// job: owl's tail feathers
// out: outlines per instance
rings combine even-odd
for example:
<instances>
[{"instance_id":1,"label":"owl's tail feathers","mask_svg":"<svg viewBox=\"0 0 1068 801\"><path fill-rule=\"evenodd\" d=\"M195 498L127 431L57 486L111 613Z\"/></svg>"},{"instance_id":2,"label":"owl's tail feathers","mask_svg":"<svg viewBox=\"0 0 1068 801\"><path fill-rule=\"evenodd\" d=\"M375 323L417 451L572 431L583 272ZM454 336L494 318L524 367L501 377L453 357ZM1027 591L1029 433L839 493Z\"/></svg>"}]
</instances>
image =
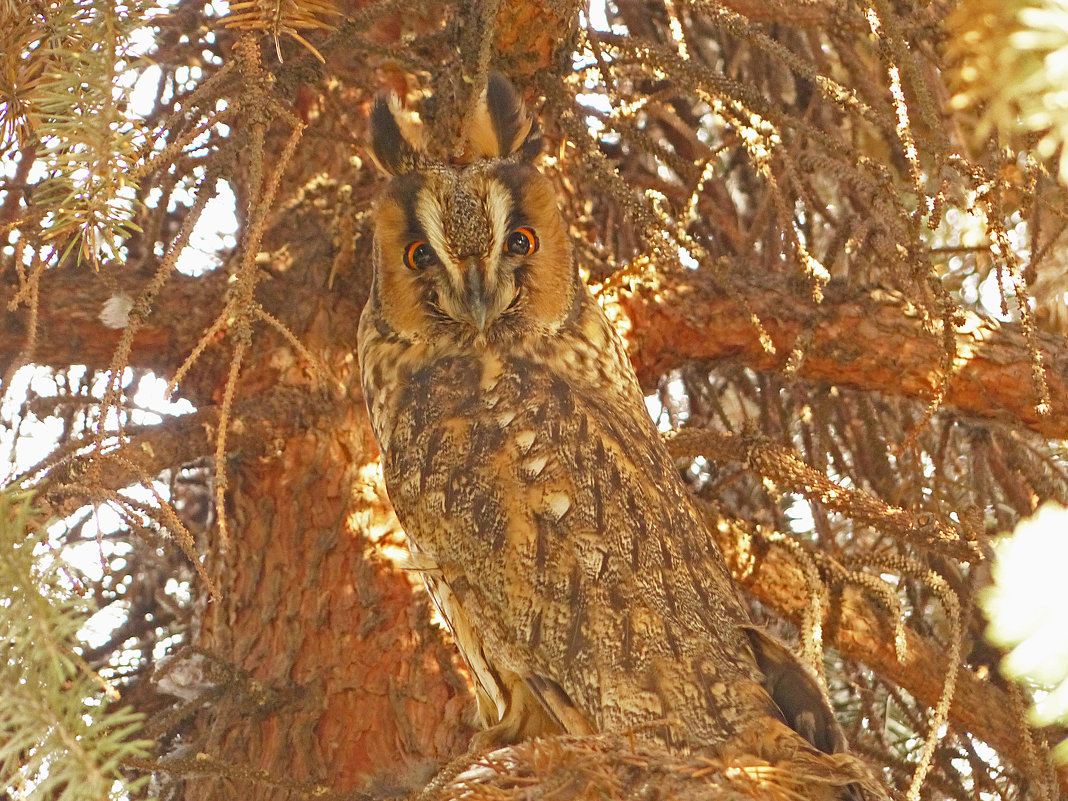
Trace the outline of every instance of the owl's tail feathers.
<instances>
[{"instance_id":1,"label":"owl's tail feathers","mask_svg":"<svg viewBox=\"0 0 1068 801\"><path fill-rule=\"evenodd\" d=\"M743 630L748 638L758 665L765 678L762 684L778 708L787 724L819 750L830 755L847 751L848 744L843 731L836 718L825 691L814 673L807 667L787 648L764 630L754 626L744 626Z\"/></svg>"},{"instance_id":2,"label":"owl's tail feathers","mask_svg":"<svg viewBox=\"0 0 1068 801\"><path fill-rule=\"evenodd\" d=\"M779 735L771 737L765 730L755 736L757 749L754 753L763 753L770 757L789 754L787 772L809 781L823 782L837 788L833 797L842 801L865 801L888 798L886 792L862 761L847 753L848 743L844 733L836 718L825 690L812 670L802 664L795 654L764 630L754 626L744 626L744 630L764 679L762 683L791 732L778 725L769 727Z\"/></svg>"}]
</instances>

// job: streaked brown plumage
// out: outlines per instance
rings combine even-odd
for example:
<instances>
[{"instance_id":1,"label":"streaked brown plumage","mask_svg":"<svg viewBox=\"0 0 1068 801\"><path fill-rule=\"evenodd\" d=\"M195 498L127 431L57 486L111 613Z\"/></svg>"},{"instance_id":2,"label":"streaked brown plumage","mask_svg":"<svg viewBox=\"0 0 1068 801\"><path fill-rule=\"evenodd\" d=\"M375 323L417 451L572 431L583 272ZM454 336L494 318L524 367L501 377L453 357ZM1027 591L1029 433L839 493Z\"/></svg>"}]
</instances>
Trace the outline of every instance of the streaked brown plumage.
<instances>
[{"instance_id":1,"label":"streaked brown plumage","mask_svg":"<svg viewBox=\"0 0 1068 801\"><path fill-rule=\"evenodd\" d=\"M776 757L793 750L818 760L820 752L787 725L782 709L800 708L809 740L835 751L844 741L818 685L794 660L783 668L793 680L769 682L754 656L767 636L753 630L719 552L659 438L621 341L581 280L552 186L530 163L537 152L538 128L523 113L508 83L495 75L471 139L472 163L462 166L431 162L381 101L372 112L372 148L378 165L394 176L375 208L374 283L361 320L359 348L365 396L382 454L387 488L429 587L473 675L486 738L500 743L551 733L624 732L681 750L716 749L729 742L759 742ZM776 705L765 684L801 699ZM768 644L767 651L780 661L784 652Z\"/></svg>"}]
</instances>

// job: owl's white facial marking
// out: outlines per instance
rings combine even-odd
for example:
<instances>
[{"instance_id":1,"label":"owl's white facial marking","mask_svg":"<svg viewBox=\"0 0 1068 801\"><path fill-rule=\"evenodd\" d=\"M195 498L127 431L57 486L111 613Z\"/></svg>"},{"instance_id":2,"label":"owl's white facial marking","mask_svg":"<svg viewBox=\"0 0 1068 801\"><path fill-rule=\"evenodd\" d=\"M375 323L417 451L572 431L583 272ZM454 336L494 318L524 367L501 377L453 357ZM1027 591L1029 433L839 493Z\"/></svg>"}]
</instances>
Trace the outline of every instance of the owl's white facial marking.
<instances>
[{"instance_id":1,"label":"owl's white facial marking","mask_svg":"<svg viewBox=\"0 0 1068 801\"><path fill-rule=\"evenodd\" d=\"M447 271L451 274L456 271L456 263L448 243L443 224L443 216L439 200L428 185L418 193L415 205L416 216L426 232L429 243Z\"/></svg>"},{"instance_id":2,"label":"owl's white facial marking","mask_svg":"<svg viewBox=\"0 0 1068 801\"><path fill-rule=\"evenodd\" d=\"M487 215L491 225L491 257L487 262L487 283L491 285L498 281L497 273L501 266L501 258L509 232L508 223L512 210L512 199L510 194L504 186L498 181L492 179L486 182L486 191L484 203Z\"/></svg>"}]
</instances>

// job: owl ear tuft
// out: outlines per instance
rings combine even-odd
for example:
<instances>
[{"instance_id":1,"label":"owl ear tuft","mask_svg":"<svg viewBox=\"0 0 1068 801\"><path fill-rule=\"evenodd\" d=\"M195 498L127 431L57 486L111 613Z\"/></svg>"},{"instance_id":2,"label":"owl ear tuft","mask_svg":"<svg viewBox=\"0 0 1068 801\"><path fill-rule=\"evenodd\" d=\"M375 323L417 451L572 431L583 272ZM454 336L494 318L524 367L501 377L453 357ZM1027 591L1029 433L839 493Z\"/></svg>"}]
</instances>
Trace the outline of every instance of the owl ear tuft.
<instances>
[{"instance_id":1,"label":"owl ear tuft","mask_svg":"<svg viewBox=\"0 0 1068 801\"><path fill-rule=\"evenodd\" d=\"M541 151L540 125L526 113L522 101L506 77L497 72L491 72L489 77L485 94L477 107L469 137L471 155L477 158L504 158L514 155L523 160L531 160Z\"/></svg>"},{"instance_id":2,"label":"owl ear tuft","mask_svg":"<svg viewBox=\"0 0 1068 801\"><path fill-rule=\"evenodd\" d=\"M380 96L375 100L370 113L370 153L377 166L384 172L392 176L400 175L420 168L424 160L422 142L421 129L411 117L401 107L396 95L392 95L387 99Z\"/></svg>"}]
</instances>

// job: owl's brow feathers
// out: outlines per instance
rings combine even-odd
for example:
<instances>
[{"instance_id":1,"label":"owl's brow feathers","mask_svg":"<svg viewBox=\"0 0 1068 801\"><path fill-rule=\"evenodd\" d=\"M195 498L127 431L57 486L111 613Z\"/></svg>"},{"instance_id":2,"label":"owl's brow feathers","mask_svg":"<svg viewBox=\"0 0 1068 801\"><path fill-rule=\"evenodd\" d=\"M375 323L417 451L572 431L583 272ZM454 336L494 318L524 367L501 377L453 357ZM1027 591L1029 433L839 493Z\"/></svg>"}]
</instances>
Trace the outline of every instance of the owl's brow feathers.
<instances>
[{"instance_id":1,"label":"owl's brow feathers","mask_svg":"<svg viewBox=\"0 0 1068 801\"><path fill-rule=\"evenodd\" d=\"M457 176L431 175L416 194L412 208L431 246L442 260L447 270L459 279L464 268L461 261L474 257L486 260L487 280L492 280L514 215L515 198L508 188L494 177L481 172L465 172Z\"/></svg>"}]
</instances>

